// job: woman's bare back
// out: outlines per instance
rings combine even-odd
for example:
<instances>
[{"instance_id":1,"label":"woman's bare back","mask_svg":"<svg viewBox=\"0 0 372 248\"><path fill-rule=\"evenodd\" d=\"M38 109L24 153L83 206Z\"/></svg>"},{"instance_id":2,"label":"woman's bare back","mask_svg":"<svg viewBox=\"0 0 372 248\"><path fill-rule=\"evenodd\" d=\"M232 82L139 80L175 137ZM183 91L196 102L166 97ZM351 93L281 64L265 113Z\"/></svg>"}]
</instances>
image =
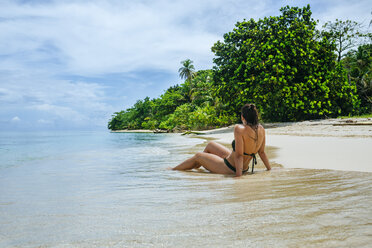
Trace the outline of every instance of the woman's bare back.
<instances>
[{"instance_id":1,"label":"woman's bare back","mask_svg":"<svg viewBox=\"0 0 372 248\"><path fill-rule=\"evenodd\" d=\"M243 125L239 124L234 127L241 129L241 133L243 141L243 152L247 154L256 154L260 149L264 142L265 138L265 131L262 125L258 125L256 129L248 125ZM251 161L252 157L247 155L248 156L244 156L243 161L243 170L247 170L249 162ZM232 151L232 152L227 158L227 159L235 168L235 160L234 162L235 151Z\"/></svg>"}]
</instances>

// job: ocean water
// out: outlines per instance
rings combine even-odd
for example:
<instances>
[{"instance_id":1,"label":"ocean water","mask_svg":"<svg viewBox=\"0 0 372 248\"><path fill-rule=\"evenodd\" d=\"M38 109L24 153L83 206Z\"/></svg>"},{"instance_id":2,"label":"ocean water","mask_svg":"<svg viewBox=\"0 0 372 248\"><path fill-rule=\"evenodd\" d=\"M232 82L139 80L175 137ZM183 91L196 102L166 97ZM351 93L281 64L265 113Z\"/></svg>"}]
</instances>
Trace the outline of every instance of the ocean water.
<instances>
[{"instance_id":1,"label":"ocean water","mask_svg":"<svg viewBox=\"0 0 372 248\"><path fill-rule=\"evenodd\" d=\"M168 170L204 147L205 140L170 134L87 132L68 132L0 133L0 247L234 247L368 247L372 241L372 173L306 169L288 169L283 165L275 165L275 149L268 147L268 155L275 168L267 173L259 161L255 175L247 175L238 180L228 176L212 174L203 171L185 172Z\"/></svg>"}]
</instances>

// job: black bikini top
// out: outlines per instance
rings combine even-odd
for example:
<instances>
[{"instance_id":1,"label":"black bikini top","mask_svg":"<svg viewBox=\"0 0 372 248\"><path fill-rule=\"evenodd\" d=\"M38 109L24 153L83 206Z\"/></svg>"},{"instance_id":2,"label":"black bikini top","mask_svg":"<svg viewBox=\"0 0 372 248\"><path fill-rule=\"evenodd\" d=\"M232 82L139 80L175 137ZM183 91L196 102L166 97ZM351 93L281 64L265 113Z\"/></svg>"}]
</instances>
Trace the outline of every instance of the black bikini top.
<instances>
[{"instance_id":1,"label":"black bikini top","mask_svg":"<svg viewBox=\"0 0 372 248\"><path fill-rule=\"evenodd\" d=\"M249 154L244 152L244 155L251 156L252 156L252 175L254 170L254 165L257 164L257 159L255 153ZM234 153L235 151L235 140L233 140L232 142L232 146Z\"/></svg>"}]
</instances>

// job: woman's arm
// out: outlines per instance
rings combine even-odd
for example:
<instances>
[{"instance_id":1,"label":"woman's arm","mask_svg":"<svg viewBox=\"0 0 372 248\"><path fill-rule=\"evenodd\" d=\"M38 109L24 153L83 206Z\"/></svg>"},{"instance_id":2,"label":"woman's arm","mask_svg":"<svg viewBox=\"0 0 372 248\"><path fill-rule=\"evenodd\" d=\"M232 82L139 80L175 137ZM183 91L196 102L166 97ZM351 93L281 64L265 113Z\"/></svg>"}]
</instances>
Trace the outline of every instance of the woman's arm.
<instances>
[{"instance_id":1,"label":"woman's arm","mask_svg":"<svg viewBox=\"0 0 372 248\"><path fill-rule=\"evenodd\" d=\"M265 152L265 135L263 141L263 142L258 152L259 155L264 164L267 169L267 170L271 170L271 167L269 161Z\"/></svg>"},{"instance_id":2,"label":"woman's arm","mask_svg":"<svg viewBox=\"0 0 372 248\"><path fill-rule=\"evenodd\" d=\"M236 171L236 177L240 177L242 175L243 165L244 144L242 132L242 127L239 125L235 125L234 129L235 147L235 154L234 159Z\"/></svg>"}]
</instances>

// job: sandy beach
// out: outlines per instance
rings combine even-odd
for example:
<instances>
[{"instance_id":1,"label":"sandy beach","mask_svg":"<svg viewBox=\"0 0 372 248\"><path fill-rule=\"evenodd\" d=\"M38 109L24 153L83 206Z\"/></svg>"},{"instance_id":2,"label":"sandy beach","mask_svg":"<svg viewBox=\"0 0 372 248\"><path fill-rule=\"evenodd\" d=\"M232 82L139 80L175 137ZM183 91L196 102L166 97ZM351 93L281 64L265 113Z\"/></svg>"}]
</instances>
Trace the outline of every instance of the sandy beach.
<instances>
[{"instance_id":1,"label":"sandy beach","mask_svg":"<svg viewBox=\"0 0 372 248\"><path fill-rule=\"evenodd\" d=\"M372 172L372 156L368 155L372 147L372 118L350 118L348 119L335 119L282 123L278 123L264 124L266 132L266 140L267 152L273 167L319 169L327 169L347 171L351 171ZM205 131L198 135L192 135L195 137L203 137L208 138L229 146L234 138L233 131L233 126L229 127ZM264 169L263 163L259 161L257 169Z\"/></svg>"}]
</instances>

